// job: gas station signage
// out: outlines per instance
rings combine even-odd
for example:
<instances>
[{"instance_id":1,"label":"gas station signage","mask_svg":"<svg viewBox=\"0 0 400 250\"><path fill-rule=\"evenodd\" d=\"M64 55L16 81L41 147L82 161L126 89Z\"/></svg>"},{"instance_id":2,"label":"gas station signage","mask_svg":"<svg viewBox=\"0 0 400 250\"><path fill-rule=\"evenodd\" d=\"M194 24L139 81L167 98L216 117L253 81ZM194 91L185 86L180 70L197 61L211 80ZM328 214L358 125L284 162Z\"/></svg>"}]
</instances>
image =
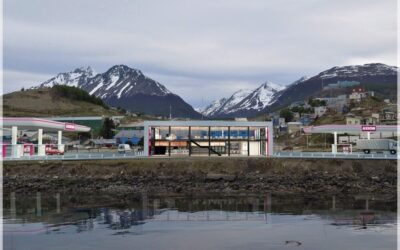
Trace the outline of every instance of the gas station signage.
<instances>
[{"instance_id":1,"label":"gas station signage","mask_svg":"<svg viewBox=\"0 0 400 250\"><path fill-rule=\"evenodd\" d=\"M376 126L372 126L366 125L367 126L362 126L362 131L365 132L375 132L376 130Z\"/></svg>"}]
</instances>

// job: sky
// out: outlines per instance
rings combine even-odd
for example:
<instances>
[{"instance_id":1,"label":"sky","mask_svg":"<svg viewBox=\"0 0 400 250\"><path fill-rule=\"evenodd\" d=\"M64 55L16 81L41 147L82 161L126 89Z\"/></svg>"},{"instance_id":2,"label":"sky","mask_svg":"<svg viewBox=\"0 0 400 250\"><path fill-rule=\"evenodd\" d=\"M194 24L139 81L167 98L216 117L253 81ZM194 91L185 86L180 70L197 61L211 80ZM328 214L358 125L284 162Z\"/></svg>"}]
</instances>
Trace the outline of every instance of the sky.
<instances>
[{"instance_id":1,"label":"sky","mask_svg":"<svg viewBox=\"0 0 400 250\"><path fill-rule=\"evenodd\" d=\"M254 0L250 1L242 0L86 0L4 0L3 13L4 93L10 92L37 85L60 72L68 72L82 66L90 66L97 72L102 73L115 64L124 64L140 70L146 75L161 83L195 107L205 106L213 100L228 96L240 89L254 89L264 82L269 81L283 85L288 84L303 76L312 76L332 67L378 62L396 66L397 47L397 0Z\"/></svg>"}]
</instances>

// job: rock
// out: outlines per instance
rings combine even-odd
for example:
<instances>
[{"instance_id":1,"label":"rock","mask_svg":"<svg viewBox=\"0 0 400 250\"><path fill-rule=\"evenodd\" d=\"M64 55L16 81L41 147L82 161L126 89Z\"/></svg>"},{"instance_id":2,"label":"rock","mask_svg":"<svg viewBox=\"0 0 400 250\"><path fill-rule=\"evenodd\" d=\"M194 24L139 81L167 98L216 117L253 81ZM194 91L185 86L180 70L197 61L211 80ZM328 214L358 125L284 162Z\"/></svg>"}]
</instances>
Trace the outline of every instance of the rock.
<instances>
[{"instance_id":1,"label":"rock","mask_svg":"<svg viewBox=\"0 0 400 250\"><path fill-rule=\"evenodd\" d=\"M236 179L236 176L235 175L219 174L207 173L209 174L207 174L205 179L208 180L214 181L221 180L232 181Z\"/></svg>"}]
</instances>

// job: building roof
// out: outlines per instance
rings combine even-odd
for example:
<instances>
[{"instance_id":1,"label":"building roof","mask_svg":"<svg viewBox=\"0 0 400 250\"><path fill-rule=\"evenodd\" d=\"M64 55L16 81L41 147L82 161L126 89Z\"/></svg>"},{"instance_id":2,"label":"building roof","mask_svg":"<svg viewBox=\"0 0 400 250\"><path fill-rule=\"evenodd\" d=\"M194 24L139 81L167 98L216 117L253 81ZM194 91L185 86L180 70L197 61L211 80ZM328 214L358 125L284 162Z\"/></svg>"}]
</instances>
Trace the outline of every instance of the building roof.
<instances>
[{"instance_id":1,"label":"building roof","mask_svg":"<svg viewBox=\"0 0 400 250\"><path fill-rule=\"evenodd\" d=\"M142 135L140 136L143 136L143 130L139 131L137 130L121 130L121 131L117 133L114 137L115 138L119 138L124 137L131 138L136 136L141 132Z\"/></svg>"},{"instance_id":2,"label":"building roof","mask_svg":"<svg viewBox=\"0 0 400 250\"><path fill-rule=\"evenodd\" d=\"M332 125L311 126L303 128L304 132L307 133L327 133L340 132L347 133L345 132L352 133L363 133L367 132L365 129L366 127L373 128L373 126L375 130L368 130L371 132L397 132L400 127L400 126L396 125L337 125L334 124Z\"/></svg>"},{"instance_id":3,"label":"building roof","mask_svg":"<svg viewBox=\"0 0 400 250\"><path fill-rule=\"evenodd\" d=\"M20 129L42 129L48 131L57 131L62 130L60 131L79 132L88 132L92 129L86 126L70 123L59 122L40 118L26 117L2 117L3 128L10 128L16 125Z\"/></svg>"},{"instance_id":4,"label":"building roof","mask_svg":"<svg viewBox=\"0 0 400 250\"><path fill-rule=\"evenodd\" d=\"M193 126L206 127L210 126L212 127L237 126L237 127L246 126L263 127L272 126L272 122L270 121L230 121L202 120L184 120L180 121L176 120L167 120L165 121L144 121L144 126Z\"/></svg>"},{"instance_id":5,"label":"building roof","mask_svg":"<svg viewBox=\"0 0 400 250\"><path fill-rule=\"evenodd\" d=\"M128 123L120 124L119 127L125 127L123 128L134 127L143 127L144 125L144 123L142 122L130 122L132 123Z\"/></svg>"}]
</instances>

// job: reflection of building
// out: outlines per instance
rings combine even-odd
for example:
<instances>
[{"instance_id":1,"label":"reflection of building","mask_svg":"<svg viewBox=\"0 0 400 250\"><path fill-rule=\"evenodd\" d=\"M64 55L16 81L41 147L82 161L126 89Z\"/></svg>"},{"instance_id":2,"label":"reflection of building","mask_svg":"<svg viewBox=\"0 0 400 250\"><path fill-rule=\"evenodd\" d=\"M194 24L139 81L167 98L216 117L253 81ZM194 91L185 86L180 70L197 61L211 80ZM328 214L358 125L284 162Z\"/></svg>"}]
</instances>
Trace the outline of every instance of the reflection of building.
<instances>
[{"instance_id":1,"label":"reflection of building","mask_svg":"<svg viewBox=\"0 0 400 250\"><path fill-rule=\"evenodd\" d=\"M272 122L225 121L144 121L144 145L145 155L198 155L224 155L228 156L239 155L253 156L262 155L272 155Z\"/></svg>"}]
</instances>

